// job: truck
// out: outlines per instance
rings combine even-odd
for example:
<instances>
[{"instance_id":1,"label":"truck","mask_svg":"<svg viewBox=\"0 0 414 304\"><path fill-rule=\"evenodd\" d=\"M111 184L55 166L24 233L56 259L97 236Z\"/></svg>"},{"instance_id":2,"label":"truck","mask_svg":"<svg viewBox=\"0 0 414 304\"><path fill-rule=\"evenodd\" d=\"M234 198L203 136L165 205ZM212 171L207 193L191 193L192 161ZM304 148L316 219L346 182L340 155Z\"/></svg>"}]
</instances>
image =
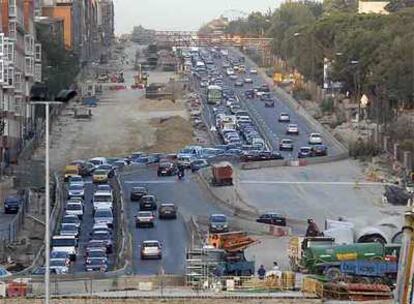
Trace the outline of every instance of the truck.
<instances>
[{"instance_id":1,"label":"truck","mask_svg":"<svg viewBox=\"0 0 414 304\"><path fill-rule=\"evenodd\" d=\"M229 186L233 185L233 170L232 165L228 162L224 161L212 165L212 177L213 175L211 182L213 186Z\"/></svg>"}]
</instances>

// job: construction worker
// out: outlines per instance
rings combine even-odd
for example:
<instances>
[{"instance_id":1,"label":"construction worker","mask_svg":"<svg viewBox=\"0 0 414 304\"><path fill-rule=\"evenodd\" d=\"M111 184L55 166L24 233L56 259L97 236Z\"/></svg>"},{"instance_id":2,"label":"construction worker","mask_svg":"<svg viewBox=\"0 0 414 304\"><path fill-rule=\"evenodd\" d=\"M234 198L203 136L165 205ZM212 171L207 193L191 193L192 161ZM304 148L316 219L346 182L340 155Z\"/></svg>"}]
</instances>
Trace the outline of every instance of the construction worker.
<instances>
[{"instance_id":1,"label":"construction worker","mask_svg":"<svg viewBox=\"0 0 414 304\"><path fill-rule=\"evenodd\" d=\"M263 265L261 265L260 268L259 267L257 274L258 272L259 279L263 280L265 278L266 272L266 271Z\"/></svg>"},{"instance_id":2,"label":"construction worker","mask_svg":"<svg viewBox=\"0 0 414 304\"><path fill-rule=\"evenodd\" d=\"M308 219L308 225L305 236L308 237L315 237L320 236L322 235L317 225L313 220L314 219Z\"/></svg>"}]
</instances>

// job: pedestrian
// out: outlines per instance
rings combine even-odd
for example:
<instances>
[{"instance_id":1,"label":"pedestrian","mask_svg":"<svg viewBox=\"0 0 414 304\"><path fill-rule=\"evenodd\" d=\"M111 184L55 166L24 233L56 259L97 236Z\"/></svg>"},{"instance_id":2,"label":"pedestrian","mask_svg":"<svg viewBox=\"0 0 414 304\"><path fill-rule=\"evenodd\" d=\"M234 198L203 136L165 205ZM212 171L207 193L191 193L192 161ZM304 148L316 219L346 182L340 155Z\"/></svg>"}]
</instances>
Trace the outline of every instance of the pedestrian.
<instances>
[{"instance_id":1,"label":"pedestrian","mask_svg":"<svg viewBox=\"0 0 414 304\"><path fill-rule=\"evenodd\" d=\"M265 278L266 272L266 271L263 265L261 265L260 268L259 267L257 274L258 272L259 279L263 280Z\"/></svg>"},{"instance_id":2,"label":"pedestrian","mask_svg":"<svg viewBox=\"0 0 414 304\"><path fill-rule=\"evenodd\" d=\"M313 220L314 219L308 219L308 225L305 236L308 237L314 237L321 236L321 233L317 225Z\"/></svg>"}]
</instances>

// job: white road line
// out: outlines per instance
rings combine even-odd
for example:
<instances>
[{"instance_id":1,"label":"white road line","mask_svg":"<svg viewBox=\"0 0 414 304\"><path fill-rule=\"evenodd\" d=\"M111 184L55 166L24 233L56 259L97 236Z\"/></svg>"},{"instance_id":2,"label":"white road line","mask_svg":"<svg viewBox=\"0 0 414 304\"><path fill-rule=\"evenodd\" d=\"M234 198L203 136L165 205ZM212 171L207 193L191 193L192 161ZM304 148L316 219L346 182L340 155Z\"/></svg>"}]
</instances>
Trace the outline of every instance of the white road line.
<instances>
[{"instance_id":1,"label":"white road line","mask_svg":"<svg viewBox=\"0 0 414 304\"><path fill-rule=\"evenodd\" d=\"M242 180L238 183L243 184L295 184L299 185L302 184L307 185L305 184L314 185L350 185L358 187L359 186L375 186L386 185L386 183L366 182L353 181L347 182L340 182L318 181L262 181L246 180Z\"/></svg>"}]
</instances>

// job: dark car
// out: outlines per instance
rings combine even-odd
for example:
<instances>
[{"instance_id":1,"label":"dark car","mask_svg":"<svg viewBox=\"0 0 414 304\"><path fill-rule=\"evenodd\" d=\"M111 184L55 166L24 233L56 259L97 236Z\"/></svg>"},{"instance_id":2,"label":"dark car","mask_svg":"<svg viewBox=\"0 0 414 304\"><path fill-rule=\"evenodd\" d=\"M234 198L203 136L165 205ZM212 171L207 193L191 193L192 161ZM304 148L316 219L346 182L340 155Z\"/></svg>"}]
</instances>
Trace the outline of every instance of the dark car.
<instances>
[{"instance_id":1,"label":"dark car","mask_svg":"<svg viewBox=\"0 0 414 304\"><path fill-rule=\"evenodd\" d=\"M272 98L269 92L265 92L267 93L263 93L260 97L260 100L263 101L268 101L272 100Z\"/></svg>"},{"instance_id":2,"label":"dark car","mask_svg":"<svg viewBox=\"0 0 414 304\"><path fill-rule=\"evenodd\" d=\"M16 196L7 196L4 202L4 213L8 214L9 213L16 213L20 210L19 209L22 202L20 197Z\"/></svg>"},{"instance_id":3,"label":"dark car","mask_svg":"<svg viewBox=\"0 0 414 304\"><path fill-rule=\"evenodd\" d=\"M314 145L312 148L312 152L313 156L326 156L328 151L328 149L326 145Z\"/></svg>"},{"instance_id":4,"label":"dark car","mask_svg":"<svg viewBox=\"0 0 414 304\"><path fill-rule=\"evenodd\" d=\"M246 90L245 93L245 97L251 99L255 98L254 97L254 90L250 89L248 90Z\"/></svg>"},{"instance_id":5,"label":"dark car","mask_svg":"<svg viewBox=\"0 0 414 304\"><path fill-rule=\"evenodd\" d=\"M71 161L71 165L77 165L79 168L79 175L84 176L82 177L87 176L93 175L92 174L95 169L95 165L93 163L81 160Z\"/></svg>"},{"instance_id":6,"label":"dark car","mask_svg":"<svg viewBox=\"0 0 414 304\"><path fill-rule=\"evenodd\" d=\"M265 103L265 107L274 107L275 105L275 101L273 100L267 100Z\"/></svg>"},{"instance_id":7,"label":"dark car","mask_svg":"<svg viewBox=\"0 0 414 304\"><path fill-rule=\"evenodd\" d=\"M97 271L102 272L106 272L108 268L107 261L107 259L105 258L101 258L97 257L99 258L93 258L89 259L89 263L85 265L85 270L88 272Z\"/></svg>"},{"instance_id":8,"label":"dark car","mask_svg":"<svg viewBox=\"0 0 414 304\"><path fill-rule=\"evenodd\" d=\"M157 171L157 175L160 176L172 176L176 174L177 172L177 166L172 162L160 162Z\"/></svg>"},{"instance_id":9,"label":"dark car","mask_svg":"<svg viewBox=\"0 0 414 304\"><path fill-rule=\"evenodd\" d=\"M157 210L157 208L156 199L154 195L143 195L140 201L140 211L150 211Z\"/></svg>"},{"instance_id":10,"label":"dark car","mask_svg":"<svg viewBox=\"0 0 414 304\"><path fill-rule=\"evenodd\" d=\"M313 155L312 148L310 147L301 147L299 151L298 152L298 158L305 158L312 157Z\"/></svg>"},{"instance_id":11,"label":"dark car","mask_svg":"<svg viewBox=\"0 0 414 304\"><path fill-rule=\"evenodd\" d=\"M195 172L201 169L209 166L209 163L204 159L195 159L197 160L193 160L190 164L190 167L192 172Z\"/></svg>"},{"instance_id":12,"label":"dark car","mask_svg":"<svg viewBox=\"0 0 414 304\"><path fill-rule=\"evenodd\" d=\"M176 208L175 204L169 203L164 203L162 204L161 204L158 211L159 215L159 219L176 219L177 217L177 206Z\"/></svg>"},{"instance_id":13,"label":"dark car","mask_svg":"<svg viewBox=\"0 0 414 304\"><path fill-rule=\"evenodd\" d=\"M274 225L282 226L286 226L286 218L280 214L272 212L268 212L258 216L260 217L256 219L256 222Z\"/></svg>"},{"instance_id":14,"label":"dark car","mask_svg":"<svg viewBox=\"0 0 414 304\"><path fill-rule=\"evenodd\" d=\"M283 157L279 152L267 151L263 151L259 152L259 154L260 159L258 160L282 160L283 158Z\"/></svg>"},{"instance_id":15,"label":"dark car","mask_svg":"<svg viewBox=\"0 0 414 304\"><path fill-rule=\"evenodd\" d=\"M270 92L270 89L268 85L267 84L263 84L260 88L261 91L264 92Z\"/></svg>"},{"instance_id":16,"label":"dark car","mask_svg":"<svg viewBox=\"0 0 414 304\"><path fill-rule=\"evenodd\" d=\"M148 192L146 188L144 187L134 187L131 189L130 196L130 200L133 201L139 201L143 196L148 194Z\"/></svg>"},{"instance_id":17,"label":"dark car","mask_svg":"<svg viewBox=\"0 0 414 304\"><path fill-rule=\"evenodd\" d=\"M209 218L209 232L212 233L228 232L229 230L227 216L223 214L212 214Z\"/></svg>"}]
</instances>

